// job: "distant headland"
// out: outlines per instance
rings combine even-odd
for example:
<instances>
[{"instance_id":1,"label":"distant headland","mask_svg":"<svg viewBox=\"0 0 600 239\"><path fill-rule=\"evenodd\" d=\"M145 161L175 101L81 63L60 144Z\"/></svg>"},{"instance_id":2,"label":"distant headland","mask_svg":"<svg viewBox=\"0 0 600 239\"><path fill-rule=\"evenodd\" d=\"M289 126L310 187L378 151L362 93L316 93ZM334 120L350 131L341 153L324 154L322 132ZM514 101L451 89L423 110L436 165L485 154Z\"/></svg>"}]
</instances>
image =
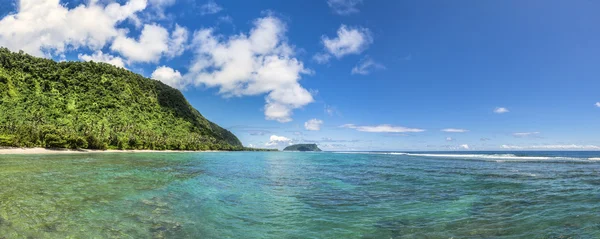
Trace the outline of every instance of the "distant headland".
<instances>
[{"instance_id":1,"label":"distant headland","mask_svg":"<svg viewBox=\"0 0 600 239\"><path fill-rule=\"evenodd\" d=\"M323 151L315 144L294 144L296 145L291 145L283 149L283 151L303 151L301 152L310 151Z\"/></svg>"},{"instance_id":2,"label":"distant headland","mask_svg":"<svg viewBox=\"0 0 600 239\"><path fill-rule=\"evenodd\" d=\"M256 149L245 147L233 133L208 120L197 110L191 106L180 91L162 83L109 64L90 62L56 62L52 60L34 57L21 52L14 53L5 48L0 48L0 117L0 147L23 148L61 148L91 150L165 150L200 151L218 150L231 151L260 151L272 149Z\"/></svg>"}]
</instances>

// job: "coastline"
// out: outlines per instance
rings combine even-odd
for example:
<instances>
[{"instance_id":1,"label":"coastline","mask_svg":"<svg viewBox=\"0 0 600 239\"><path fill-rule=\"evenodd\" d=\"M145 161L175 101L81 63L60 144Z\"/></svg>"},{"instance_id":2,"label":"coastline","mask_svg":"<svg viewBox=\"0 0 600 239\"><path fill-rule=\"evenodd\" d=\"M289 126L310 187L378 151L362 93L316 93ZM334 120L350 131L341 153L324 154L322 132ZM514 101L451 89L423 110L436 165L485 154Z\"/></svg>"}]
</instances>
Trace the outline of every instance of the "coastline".
<instances>
[{"instance_id":1,"label":"coastline","mask_svg":"<svg viewBox=\"0 0 600 239\"><path fill-rule=\"evenodd\" d=\"M76 150L72 149L59 149L37 148L15 148L7 147L5 148L0 148L0 155L24 155L47 154L78 154L101 153L185 153L216 152L223 152L221 151L212 150L202 151L176 150L103 150L81 149Z\"/></svg>"}]
</instances>

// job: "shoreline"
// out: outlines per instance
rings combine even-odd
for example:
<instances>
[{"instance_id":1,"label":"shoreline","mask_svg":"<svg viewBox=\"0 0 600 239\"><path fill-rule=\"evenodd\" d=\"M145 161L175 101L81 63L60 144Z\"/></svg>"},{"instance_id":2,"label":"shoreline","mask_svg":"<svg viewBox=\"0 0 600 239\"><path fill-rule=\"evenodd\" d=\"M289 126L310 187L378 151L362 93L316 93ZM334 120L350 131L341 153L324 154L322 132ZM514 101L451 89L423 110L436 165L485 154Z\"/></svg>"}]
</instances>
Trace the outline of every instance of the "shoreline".
<instances>
[{"instance_id":1,"label":"shoreline","mask_svg":"<svg viewBox=\"0 0 600 239\"><path fill-rule=\"evenodd\" d=\"M59 149L37 148L15 148L7 147L5 148L0 148L0 155L25 155L48 154L78 154L101 153L191 153L214 152L225 152L223 151L210 150L204 151L175 150L109 150L78 149L77 150L71 149Z\"/></svg>"}]
</instances>

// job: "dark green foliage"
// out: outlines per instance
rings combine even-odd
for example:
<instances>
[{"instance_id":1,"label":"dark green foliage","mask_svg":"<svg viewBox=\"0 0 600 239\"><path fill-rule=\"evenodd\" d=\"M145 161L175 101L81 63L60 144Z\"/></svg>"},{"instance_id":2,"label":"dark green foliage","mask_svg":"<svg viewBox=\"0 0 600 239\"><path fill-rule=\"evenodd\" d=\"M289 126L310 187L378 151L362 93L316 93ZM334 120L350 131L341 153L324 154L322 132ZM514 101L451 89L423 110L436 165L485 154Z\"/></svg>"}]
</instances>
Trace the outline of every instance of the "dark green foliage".
<instances>
[{"instance_id":1,"label":"dark green foliage","mask_svg":"<svg viewBox=\"0 0 600 239\"><path fill-rule=\"evenodd\" d=\"M87 140L84 138L80 136L71 135L67 140L67 143L68 147L72 149L87 148L88 146Z\"/></svg>"},{"instance_id":2,"label":"dark green foliage","mask_svg":"<svg viewBox=\"0 0 600 239\"><path fill-rule=\"evenodd\" d=\"M291 145L285 148L284 147L284 151L321 151L321 149L315 144L294 144L296 145Z\"/></svg>"},{"instance_id":3,"label":"dark green foliage","mask_svg":"<svg viewBox=\"0 0 600 239\"><path fill-rule=\"evenodd\" d=\"M204 118L198 111L191 106L179 91L159 82L108 64L89 62L57 62L20 53L12 53L4 48L0 48L0 146L105 149L201 150L245 150L235 135Z\"/></svg>"},{"instance_id":4,"label":"dark green foliage","mask_svg":"<svg viewBox=\"0 0 600 239\"><path fill-rule=\"evenodd\" d=\"M272 149L256 148L252 148L244 147L244 149L242 150L247 151L280 151L277 149Z\"/></svg>"},{"instance_id":5,"label":"dark green foliage","mask_svg":"<svg viewBox=\"0 0 600 239\"><path fill-rule=\"evenodd\" d=\"M48 135L47 133L44 137L45 146L49 148L62 148L66 147L66 142L61 136L50 133Z\"/></svg>"}]
</instances>

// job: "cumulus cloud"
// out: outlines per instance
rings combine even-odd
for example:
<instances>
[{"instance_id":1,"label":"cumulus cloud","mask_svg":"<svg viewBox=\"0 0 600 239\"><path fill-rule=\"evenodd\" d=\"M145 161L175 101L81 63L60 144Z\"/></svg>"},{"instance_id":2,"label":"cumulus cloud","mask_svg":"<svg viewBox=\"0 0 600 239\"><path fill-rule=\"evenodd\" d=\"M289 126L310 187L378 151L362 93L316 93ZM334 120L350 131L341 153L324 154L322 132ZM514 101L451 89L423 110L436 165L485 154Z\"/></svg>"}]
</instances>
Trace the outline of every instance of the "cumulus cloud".
<instances>
[{"instance_id":1,"label":"cumulus cloud","mask_svg":"<svg viewBox=\"0 0 600 239\"><path fill-rule=\"evenodd\" d=\"M569 144L565 145L531 145L527 146L507 145L500 146L504 149L528 150L542 149L549 150L600 150L600 146L592 145L584 145Z\"/></svg>"},{"instance_id":2,"label":"cumulus cloud","mask_svg":"<svg viewBox=\"0 0 600 239\"><path fill-rule=\"evenodd\" d=\"M447 136L446 141L452 141L455 140L451 137L448 137Z\"/></svg>"},{"instance_id":3,"label":"cumulus cloud","mask_svg":"<svg viewBox=\"0 0 600 239\"><path fill-rule=\"evenodd\" d=\"M129 19L142 26L137 14L147 8L147 0L130 0L122 5L112 1L107 4L102 4L109 1L88 1L88 4L82 4L70 9L60 4L59 0L20 0L17 13L9 15L0 20L0 44L14 51L21 50L36 56L50 57L63 55L65 52L82 48L87 48L93 51L93 55L80 54L78 59L87 60L102 61L122 67L127 63L136 62L157 62L163 54L173 57L182 54L187 40L187 30L177 24L171 38L166 28L153 24L145 24L138 40L126 36L130 30L116 27L125 20ZM149 0L153 6L167 6L173 4L173 0ZM106 45L110 45L111 50L119 53L123 58L100 52Z\"/></svg>"},{"instance_id":4,"label":"cumulus cloud","mask_svg":"<svg viewBox=\"0 0 600 239\"><path fill-rule=\"evenodd\" d=\"M376 62L371 58L367 56L366 56L358 62L358 64L352 69L351 73L354 74L367 75L374 69L385 69L385 66Z\"/></svg>"},{"instance_id":5,"label":"cumulus cloud","mask_svg":"<svg viewBox=\"0 0 600 239\"><path fill-rule=\"evenodd\" d=\"M497 107L493 112L497 114L501 114L509 112L510 111L506 108L502 107Z\"/></svg>"},{"instance_id":6,"label":"cumulus cloud","mask_svg":"<svg viewBox=\"0 0 600 239\"><path fill-rule=\"evenodd\" d=\"M100 4L96 1L91 1L86 5L82 4L70 10L61 4L59 0L19 0L18 12L6 16L0 20L0 44L14 51L22 50L32 55L48 57L52 55L59 55L68 50L87 47L94 51L100 50L112 39L119 35L123 30L116 27L120 22L130 18L134 18L136 13L146 8L147 0L131 0L122 5L115 2L104 5Z\"/></svg>"},{"instance_id":7,"label":"cumulus cloud","mask_svg":"<svg viewBox=\"0 0 600 239\"><path fill-rule=\"evenodd\" d=\"M186 87L184 83L183 78L180 72L173 69L169 67L164 66L160 66L152 73L151 78L157 80L158 80L174 88L176 88L182 90Z\"/></svg>"},{"instance_id":8,"label":"cumulus cloud","mask_svg":"<svg viewBox=\"0 0 600 239\"><path fill-rule=\"evenodd\" d=\"M540 134L540 132L520 132L518 133L513 133L514 138L515 137L519 137L520 138L534 136Z\"/></svg>"},{"instance_id":9,"label":"cumulus cloud","mask_svg":"<svg viewBox=\"0 0 600 239\"><path fill-rule=\"evenodd\" d=\"M276 120L280 122L288 122L292 120L291 116L294 109L300 108L314 101L311 93L299 84L301 74L308 74L312 72L305 68L302 62L296 59L292 48L287 42L285 37L286 27L282 21L272 16L268 16L254 21L254 27L248 35L241 34L226 38L214 34L212 29L203 29L195 32L192 43L195 49L195 58L186 76L192 80L189 81L197 86L218 87L219 93L226 97L236 97L266 94L264 110L265 118L269 120Z\"/></svg>"},{"instance_id":10,"label":"cumulus cloud","mask_svg":"<svg viewBox=\"0 0 600 239\"><path fill-rule=\"evenodd\" d=\"M322 36L322 43L329 54L331 54L336 57L339 58L349 54L358 54L365 50L373 41L370 31L366 28L356 27L349 27L345 25L341 25L337 32L337 37L333 38L330 38L326 36Z\"/></svg>"},{"instance_id":11,"label":"cumulus cloud","mask_svg":"<svg viewBox=\"0 0 600 239\"><path fill-rule=\"evenodd\" d=\"M600 108L600 102L596 102L595 105L595 106Z\"/></svg>"},{"instance_id":12,"label":"cumulus cloud","mask_svg":"<svg viewBox=\"0 0 600 239\"><path fill-rule=\"evenodd\" d=\"M176 24L175 28L171 34L171 39L170 37L168 45L169 43L168 49L166 53L168 57L173 57L180 56L185 51L187 42L188 40L188 30L184 27L182 27L177 24Z\"/></svg>"},{"instance_id":13,"label":"cumulus cloud","mask_svg":"<svg viewBox=\"0 0 600 239\"><path fill-rule=\"evenodd\" d=\"M354 13L358 13L359 11L357 7L357 5L362 4L362 0L327 0L327 2L328 6L332 9L334 13L341 15L348 15Z\"/></svg>"},{"instance_id":14,"label":"cumulus cloud","mask_svg":"<svg viewBox=\"0 0 600 239\"><path fill-rule=\"evenodd\" d=\"M129 62L146 62L157 63L163 55L171 58L181 55L186 48L186 44L188 40L188 33L187 29L176 24L175 28L170 35L164 27L154 24L145 24L138 39L137 40L126 36L125 31L122 31L114 40L111 46L111 50L118 52L122 55L127 58Z\"/></svg>"},{"instance_id":15,"label":"cumulus cloud","mask_svg":"<svg viewBox=\"0 0 600 239\"><path fill-rule=\"evenodd\" d=\"M462 133L470 131L465 129L451 128L445 128L447 129L443 129L440 131L451 133Z\"/></svg>"},{"instance_id":16,"label":"cumulus cloud","mask_svg":"<svg viewBox=\"0 0 600 239\"><path fill-rule=\"evenodd\" d=\"M387 124L371 126L359 126L352 124L346 124L339 127L346 128L355 129L355 130L363 132L384 133L413 133L426 131L423 129L414 128L410 128L399 126L394 126Z\"/></svg>"},{"instance_id":17,"label":"cumulus cloud","mask_svg":"<svg viewBox=\"0 0 600 239\"><path fill-rule=\"evenodd\" d=\"M323 122L322 120L314 119L310 119L309 121L305 122L304 127L305 125L305 129L311 131L319 131Z\"/></svg>"},{"instance_id":18,"label":"cumulus cloud","mask_svg":"<svg viewBox=\"0 0 600 239\"><path fill-rule=\"evenodd\" d=\"M118 67L125 68L124 65L125 65L123 59L109 54L104 54L102 51L98 50L91 55L83 54L78 54L78 58L83 61L87 61L102 62L106 63L111 64Z\"/></svg>"},{"instance_id":19,"label":"cumulus cloud","mask_svg":"<svg viewBox=\"0 0 600 239\"><path fill-rule=\"evenodd\" d=\"M124 34L120 34L112 43L111 50L118 52L132 62L157 62L165 52L169 51L169 34L167 30L160 26L152 24L145 24L138 40L133 39L128 37Z\"/></svg>"},{"instance_id":20,"label":"cumulus cloud","mask_svg":"<svg viewBox=\"0 0 600 239\"><path fill-rule=\"evenodd\" d=\"M150 4L156 12L158 17L160 18L164 18L165 16L164 12L165 8L166 8L175 4L176 0L149 0Z\"/></svg>"},{"instance_id":21,"label":"cumulus cloud","mask_svg":"<svg viewBox=\"0 0 600 239\"><path fill-rule=\"evenodd\" d=\"M462 150L463 149L468 150L469 149L469 145L467 144L463 144L459 146Z\"/></svg>"},{"instance_id":22,"label":"cumulus cloud","mask_svg":"<svg viewBox=\"0 0 600 239\"><path fill-rule=\"evenodd\" d=\"M361 54L373 41L370 31L366 28L356 27L349 27L345 25L341 25L337 32L337 36L334 38L330 38L324 35L321 38L322 43L326 52L324 53L318 53L313 56L313 60L321 64L327 63L333 55L338 59L350 54ZM375 62L371 62L371 66L375 66ZM356 67L358 73L360 68Z\"/></svg>"},{"instance_id":23,"label":"cumulus cloud","mask_svg":"<svg viewBox=\"0 0 600 239\"><path fill-rule=\"evenodd\" d=\"M215 14L223 10L224 9L215 2L211 0L205 4L200 7L200 14L203 15Z\"/></svg>"},{"instance_id":24,"label":"cumulus cloud","mask_svg":"<svg viewBox=\"0 0 600 239\"><path fill-rule=\"evenodd\" d=\"M279 146L286 145L290 145L292 141L292 140L288 138L283 136L271 135L270 138L269 143L268 141L265 145L269 147Z\"/></svg>"}]
</instances>

